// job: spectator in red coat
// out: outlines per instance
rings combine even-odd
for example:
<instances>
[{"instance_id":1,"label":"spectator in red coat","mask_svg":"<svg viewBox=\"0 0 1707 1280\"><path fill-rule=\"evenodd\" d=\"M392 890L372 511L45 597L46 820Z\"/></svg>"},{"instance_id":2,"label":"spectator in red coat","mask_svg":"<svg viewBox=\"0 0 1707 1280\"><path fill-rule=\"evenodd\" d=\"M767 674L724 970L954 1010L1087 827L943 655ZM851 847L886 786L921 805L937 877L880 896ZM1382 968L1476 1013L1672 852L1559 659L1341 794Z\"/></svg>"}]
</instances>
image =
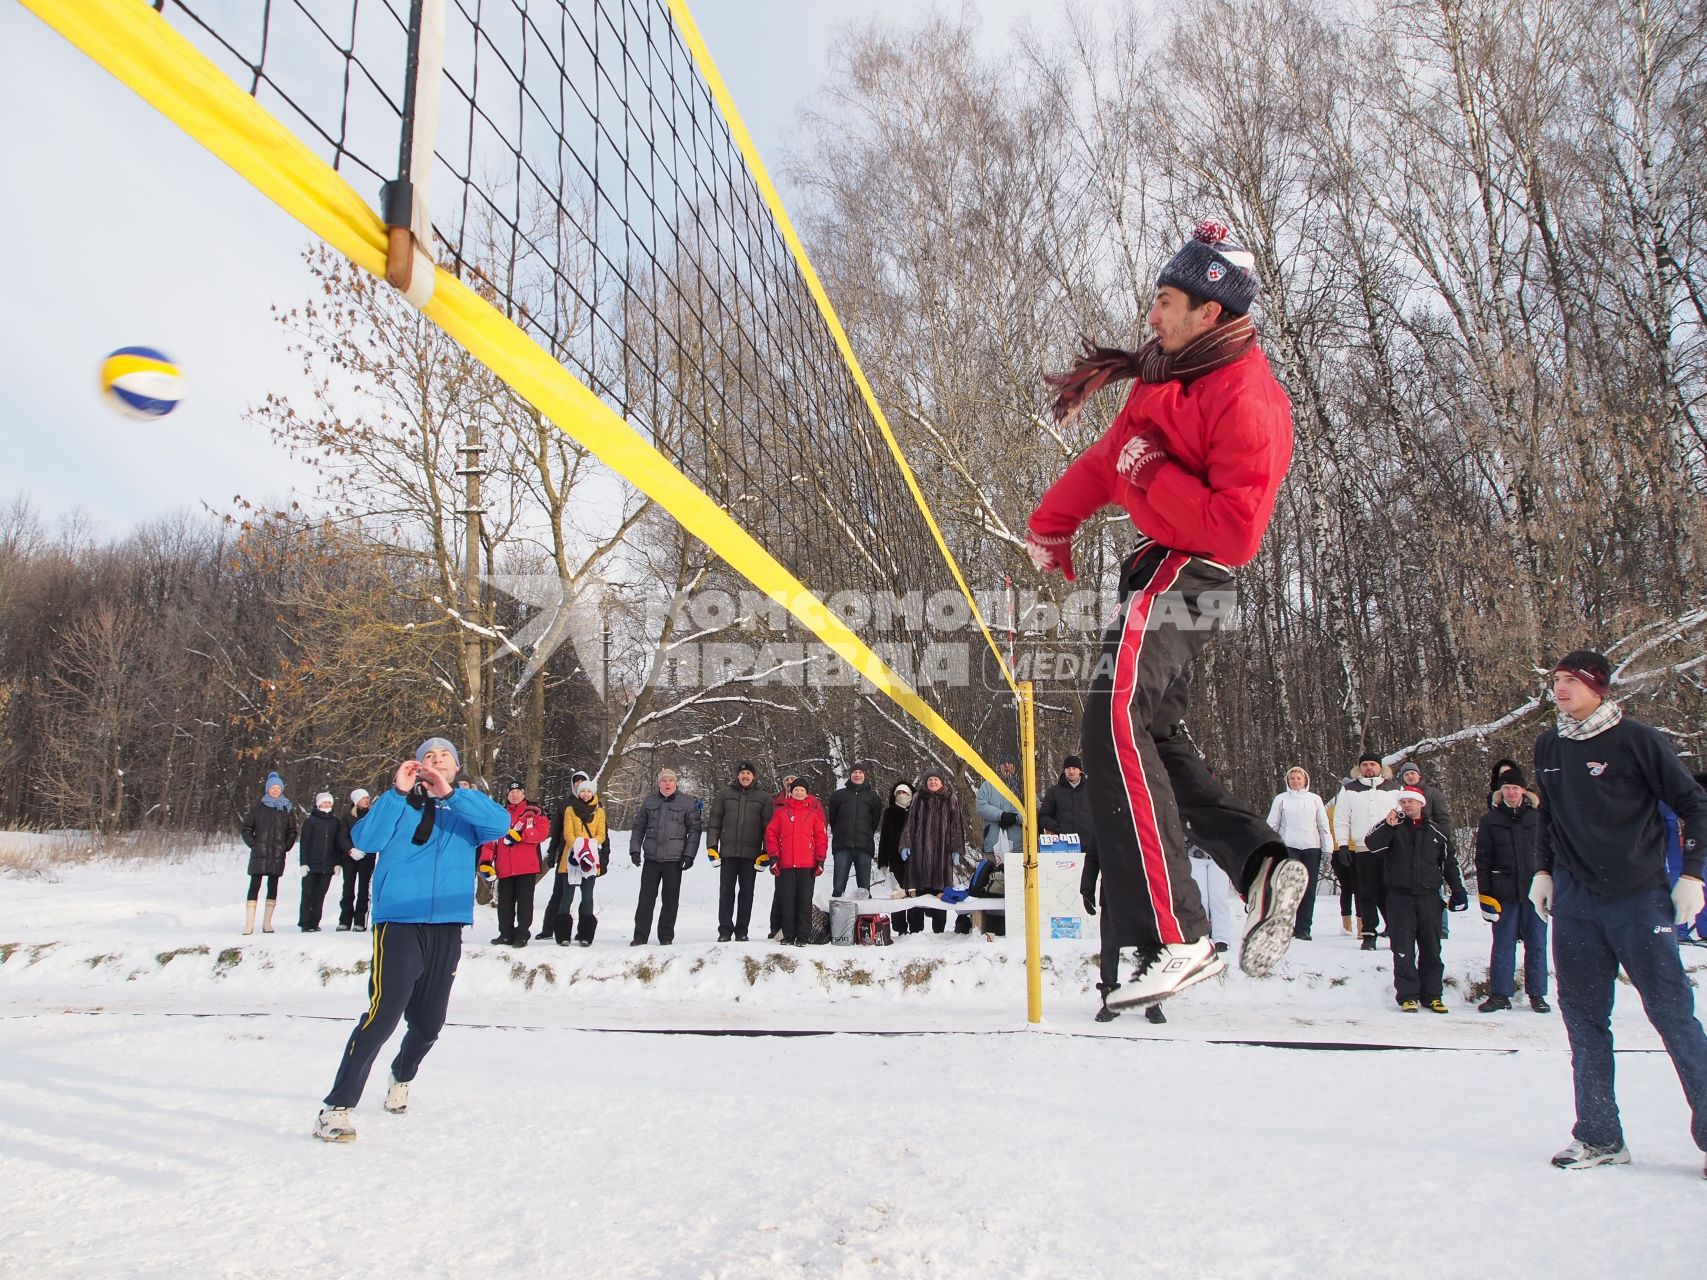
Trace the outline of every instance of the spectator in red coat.
<instances>
[{"instance_id":1,"label":"spectator in red coat","mask_svg":"<svg viewBox=\"0 0 1707 1280\"><path fill-rule=\"evenodd\" d=\"M823 872L828 850L828 832L822 807L810 794L806 781L797 778L792 780L786 799L777 804L765 834L766 852L770 855L773 874L778 877L776 896L780 904L780 925L785 945L804 945L810 933L813 880Z\"/></svg>"},{"instance_id":2,"label":"spectator in red coat","mask_svg":"<svg viewBox=\"0 0 1707 1280\"><path fill-rule=\"evenodd\" d=\"M522 947L528 945L533 923L535 886L541 869L540 846L550 837L550 820L540 809L528 802L523 782L511 779L506 788L506 808L511 818L511 827L504 837L483 847L480 854L482 863L492 863L497 880L497 903L499 933L492 944Z\"/></svg>"}]
</instances>

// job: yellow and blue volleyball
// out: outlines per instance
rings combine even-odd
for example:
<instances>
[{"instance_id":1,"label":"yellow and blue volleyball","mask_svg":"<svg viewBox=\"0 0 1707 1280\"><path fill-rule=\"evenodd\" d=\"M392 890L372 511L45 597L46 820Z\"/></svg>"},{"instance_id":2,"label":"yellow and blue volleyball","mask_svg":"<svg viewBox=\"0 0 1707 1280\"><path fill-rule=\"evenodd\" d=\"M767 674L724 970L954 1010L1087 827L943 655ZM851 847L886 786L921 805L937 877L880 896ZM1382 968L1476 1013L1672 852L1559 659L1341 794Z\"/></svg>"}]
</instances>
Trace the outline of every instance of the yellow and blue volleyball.
<instances>
[{"instance_id":1,"label":"yellow and blue volleyball","mask_svg":"<svg viewBox=\"0 0 1707 1280\"><path fill-rule=\"evenodd\" d=\"M108 402L125 415L142 420L155 420L171 412L182 398L182 377L177 365L170 357L156 349L142 346L131 346L118 349L107 356L101 367L101 385Z\"/></svg>"}]
</instances>

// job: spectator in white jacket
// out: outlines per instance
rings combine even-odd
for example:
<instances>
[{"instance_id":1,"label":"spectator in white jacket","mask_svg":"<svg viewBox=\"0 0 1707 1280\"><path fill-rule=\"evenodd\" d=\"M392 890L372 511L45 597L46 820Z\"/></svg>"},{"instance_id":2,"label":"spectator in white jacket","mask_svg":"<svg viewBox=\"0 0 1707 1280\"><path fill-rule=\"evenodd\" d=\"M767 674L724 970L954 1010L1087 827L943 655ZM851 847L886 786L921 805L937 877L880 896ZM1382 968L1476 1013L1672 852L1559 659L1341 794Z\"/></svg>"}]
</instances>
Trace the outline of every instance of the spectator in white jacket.
<instances>
[{"instance_id":1,"label":"spectator in white jacket","mask_svg":"<svg viewBox=\"0 0 1707 1280\"><path fill-rule=\"evenodd\" d=\"M1386 767L1380 756L1368 752L1361 757L1354 778L1336 795L1332 834L1338 850L1336 860L1351 870L1357 889L1361 949L1375 952L1380 921L1380 903L1384 893L1382 857L1368 850L1367 837L1397 806L1398 784L1387 777Z\"/></svg>"},{"instance_id":2,"label":"spectator in white jacket","mask_svg":"<svg viewBox=\"0 0 1707 1280\"><path fill-rule=\"evenodd\" d=\"M1322 856L1332 854L1334 846L1331 827L1323 800L1309 789L1309 776L1301 766L1294 766L1286 772L1286 790L1274 797L1267 819L1268 824L1277 834L1290 856L1304 863L1309 877L1307 890L1299 905L1293 937L1300 940L1311 940L1318 881Z\"/></svg>"}]
</instances>

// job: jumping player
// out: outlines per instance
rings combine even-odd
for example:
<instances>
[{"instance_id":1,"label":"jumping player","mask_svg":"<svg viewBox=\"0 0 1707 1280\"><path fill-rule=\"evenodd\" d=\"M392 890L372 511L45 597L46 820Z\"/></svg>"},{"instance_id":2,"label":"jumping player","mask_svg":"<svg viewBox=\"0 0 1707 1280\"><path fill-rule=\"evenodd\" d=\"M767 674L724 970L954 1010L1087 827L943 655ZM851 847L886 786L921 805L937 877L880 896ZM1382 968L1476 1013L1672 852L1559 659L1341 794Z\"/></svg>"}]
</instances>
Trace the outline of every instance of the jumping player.
<instances>
[{"instance_id":1,"label":"jumping player","mask_svg":"<svg viewBox=\"0 0 1707 1280\"><path fill-rule=\"evenodd\" d=\"M1256 556L1294 446L1290 404L1258 346L1250 309L1259 293L1253 258L1219 223L1205 221L1160 272L1147 323L1155 336L1135 352L1090 346L1071 372L1048 379L1057 392L1055 420L1071 421L1088 395L1111 382L1132 378L1137 384L1113 424L1048 490L1029 520L1027 550L1037 568L1073 579L1072 538L1087 518L1109 504L1127 511L1140 537L1119 571L1120 612L1103 637L1101 659L1086 700L1083 746L1107 905L1103 928L1139 950L1139 967L1110 1006L1150 1005L1225 969L1212 944L1185 848L1184 823L1247 898L1248 918L1240 958L1245 973L1266 976L1285 952L1308 877L1263 820L1223 788L1183 732L1192 661L1233 607L1235 569Z\"/></svg>"}]
</instances>

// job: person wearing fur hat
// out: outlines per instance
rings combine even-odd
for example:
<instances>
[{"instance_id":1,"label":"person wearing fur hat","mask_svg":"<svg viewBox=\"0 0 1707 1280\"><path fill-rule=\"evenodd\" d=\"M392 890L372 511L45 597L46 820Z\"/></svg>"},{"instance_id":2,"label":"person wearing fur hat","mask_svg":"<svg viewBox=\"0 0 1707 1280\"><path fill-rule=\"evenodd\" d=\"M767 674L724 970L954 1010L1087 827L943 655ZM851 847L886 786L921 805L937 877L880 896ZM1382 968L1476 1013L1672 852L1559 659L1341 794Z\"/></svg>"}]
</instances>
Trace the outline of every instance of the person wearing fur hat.
<instances>
[{"instance_id":1,"label":"person wearing fur hat","mask_svg":"<svg viewBox=\"0 0 1707 1280\"><path fill-rule=\"evenodd\" d=\"M1395 996L1403 1012L1415 1012L1423 1006L1440 1015L1449 1012L1443 1000L1443 968L1440 949L1440 912L1443 888L1450 889L1450 910L1467 910L1467 894L1446 832L1424 815L1428 799L1419 791L1407 788L1397 793L1397 806L1366 835L1367 851L1383 860L1384 903L1393 962Z\"/></svg>"},{"instance_id":2,"label":"person wearing fur hat","mask_svg":"<svg viewBox=\"0 0 1707 1280\"><path fill-rule=\"evenodd\" d=\"M1537 807L1531 802L1522 770L1514 764L1500 774L1500 803L1481 816L1476 833L1475 855L1478 895L1483 914L1493 925L1488 997L1478 1006L1485 1013L1509 1010L1515 991L1516 948L1520 939L1524 949L1524 984L1529 1003L1536 1012L1548 1012L1548 925L1528 899L1536 867L1536 838L1539 826Z\"/></svg>"},{"instance_id":3,"label":"person wearing fur hat","mask_svg":"<svg viewBox=\"0 0 1707 1280\"><path fill-rule=\"evenodd\" d=\"M719 868L718 941L748 941L759 860L764 853L765 834L777 802L757 785L757 770L751 761L740 761L732 783L716 792L707 810L707 855Z\"/></svg>"},{"instance_id":4,"label":"person wearing fur hat","mask_svg":"<svg viewBox=\"0 0 1707 1280\"><path fill-rule=\"evenodd\" d=\"M302 880L298 927L303 932L319 932L325 899L333 877L349 849L347 832L343 822L333 814L334 798L329 791L317 794L315 811L302 824L299 843L299 859L302 870Z\"/></svg>"},{"instance_id":5,"label":"person wearing fur hat","mask_svg":"<svg viewBox=\"0 0 1707 1280\"><path fill-rule=\"evenodd\" d=\"M288 853L295 845L299 831L294 805L286 795L283 778L275 771L268 774L262 795L251 807L240 825L241 835L250 852L247 871L249 878L243 935L253 935L263 881L266 893L262 932L272 934L279 882L283 874Z\"/></svg>"},{"instance_id":6,"label":"person wearing fur hat","mask_svg":"<svg viewBox=\"0 0 1707 1280\"><path fill-rule=\"evenodd\" d=\"M385 1109L396 1114L407 1110L410 1084L442 1029L461 952L463 930L473 923L475 867L480 845L502 837L511 827L511 815L479 790L454 786L459 760L455 746L437 736L421 743L413 757L398 764L389 787L351 831L353 842L376 856L373 890L373 945L367 1008L346 1042L331 1089L315 1123L314 1136L329 1143L355 1140L353 1116L376 1058L402 1019L407 1029L390 1071Z\"/></svg>"},{"instance_id":7,"label":"person wearing fur hat","mask_svg":"<svg viewBox=\"0 0 1707 1280\"><path fill-rule=\"evenodd\" d=\"M1362 950L1376 951L1381 907L1384 896L1382 860L1367 855L1366 834L1395 810L1398 784L1385 777L1385 763L1374 752L1365 752L1353 774L1336 796L1333 817L1333 833L1336 846L1335 864L1343 880L1348 874L1354 886L1357 906L1357 921L1347 921L1348 932L1352 923L1358 924Z\"/></svg>"},{"instance_id":8,"label":"person wearing fur hat","mask_svg":"<svg viewBox=\"0 0 1707 1280\"><path fill-rule=\"evenodd\" d=\"M1570 1041L1576 1112L1571 1143L1551 1159L1556 1168L1581 1169L1630 1162L1615 1096L1611 1014L1620 968L1627 975L1672 1061L1691 1109L1691 1138L1707 1153L1707 1034L1695 1015L1693 987L1683 967L1675 929L1700 915L1704 905L1703 873L1707 857L1707 795L1684 768L1672 747L1656 730L1625 715L1619 704L1608 699L1613 670L1604 654L1578 649L1558 660L1550 675L1558 721L1536 738L1534 780L1540 796L1536 867L1529 898L1542 918L1551 920L1558 1005ZM1682 824L1681 875L1668 893L1660 802L1670 805Z\"/></svg>"},{"instance_id":9,"label":"person wearing fur hat","mask_svg":"<svg viewBox=\"0 0 1707 1280\"><path fill-rule=\"evenodd\" d=\"M372 803L371 794L364 788L356 788L349 795L350 809L343 819L345 856L340 865L342 885L338 931L366 931L374 860L365 851L355 846L351 834L355 825L365 816Z\"/></svg>"},{"instance_id":10,"label":"person wearing fur hat","mask_svg":"<svg viewBox=\"0 0 1707 1280\"><path fill-rule=\"evenodd\" d=\"M1295 921L1294 938L1307 941L1312 939L1316 886L1322 858L1333 853L1332 833L1324 801L1310 789L1309 774L1300 766L1294 766L1286 772L1286 790L1273 798L1267 820L1268 824L1279 836L1291 856L1304 864L1309 876L1308 888L1299 905Z\"/></svg>"},{"instance_id":11,"label":"person wearing fur hat","mask_svg":"<svg viewBox=\"0 0 1707 1280\"><path fill-rule=\"evenodd\" d=\"M880 820L876 861L877 867L888 877L893 895L898 896L902 893L904 863L901 858L901 837L913 796L912 786L905 782L897 782L893 788ZM909 932L908 912L897 912L892 917L892 926L896 934Z\"/></svg>"},{"instance_id":12,"label":"person wearing fur hat","mask_svg":"<svg viewBox=\"0 0 1707 1280\"><path fill-rule=\"evenodd\" d=\"M1252 977L1269 974L1290 943L1307 875L1257 814L1227 791L1184 733L1191 667L1234 602L1234 571L1257 555L1293 451L1292 407L1260 348L1250 311L1259 290L1254 258L1223 225L1205 220L1160 272L1146 323L1154 336L1135 352L1090 346L1071 371L1053 379L1055 421L1070 423L1090 394L1112 382L1133 378L1135 385L1111 426L1047 491L1029 518L1026 549L1036 568L1074 578L1072 537L1099 509L1114 504L1130 515L1139 539L1119 570L1120 613L1103 636L1101 658L1085 701L1083 749L1094 805L1105 905L1102 928L1139 949L1138 970L1117 996L1120 1006L1151 1004L1222 971L1186 851L1185 821L1250 904L1239 963Z\"/></svg>"},{"instance_id":13,"label":"person wearing fur hat","mask_svg":"<svg viewBox=\"0 0 1707 1280\"><path fill-rule=\"evenodd\" d=\"M555 940L558 946L568 946L573 941L584 947L591 946L598 922L594 912L594 890L597 878L608 871L610 852L607 818L592 781L583 774L577 786L577 791L561 818L562 835L557 873L564 881L565 889L557 916ZM581 896L579 914L575 914L575 896L578 889Z\"/></svg>"},{"instance_id":14,"label":"person wearing fur hat","mask_svg":"<svg viewBox=\"0 0 1707 1280\"><path fill-rule=\"evenodd\" d=\"M927 770L919 788L915 791L900 838L904 885L910 896L936 895L954 885L953 865L965 845L965 831L959 798L943 770L934 767ZM922 934L927 910L935 933L942 933L946 927L947 911L915 907L908 912L908 931Z\"/></svg>"}]
</instances>

